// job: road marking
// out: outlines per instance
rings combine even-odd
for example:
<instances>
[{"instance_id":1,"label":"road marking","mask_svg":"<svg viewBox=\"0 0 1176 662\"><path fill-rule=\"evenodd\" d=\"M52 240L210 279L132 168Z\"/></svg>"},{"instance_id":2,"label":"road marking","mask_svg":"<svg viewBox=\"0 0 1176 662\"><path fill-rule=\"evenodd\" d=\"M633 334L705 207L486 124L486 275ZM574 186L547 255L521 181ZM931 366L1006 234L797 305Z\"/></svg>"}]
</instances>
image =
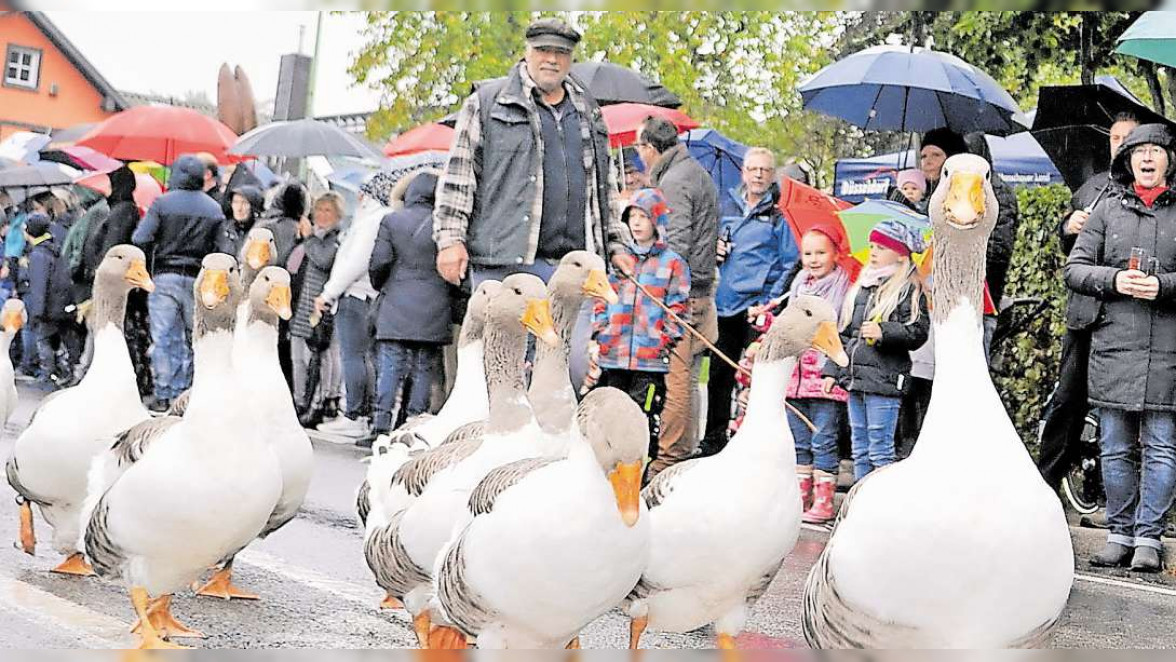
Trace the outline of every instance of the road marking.
<instances>
[{"instance_id":1,"label":"road marking","mask_svg":"<svg viewBox=\"0 0 1176 662\"><path fill-rule=\"evenodd\" d=\"M1116 587L1125 589L1173 597L1176 597L1176 590L1164 587L1096 576L1076 573L1074 578L1091 583Z\"/></svg>"},{"instance_id":2,"label":"road marking","mask_svg":"<svg viewBox=\"0 0 1176 662\"><path fill-rule=\"evenodd\" d=\"M101 649L124 648L133 643L129 631L129 624L99 613L81 605L56 596L21 580L6 576L0 576L0 608L18 612L26 618L56 633L76 637L84 647Z\"/></svg>"}]
</instances>

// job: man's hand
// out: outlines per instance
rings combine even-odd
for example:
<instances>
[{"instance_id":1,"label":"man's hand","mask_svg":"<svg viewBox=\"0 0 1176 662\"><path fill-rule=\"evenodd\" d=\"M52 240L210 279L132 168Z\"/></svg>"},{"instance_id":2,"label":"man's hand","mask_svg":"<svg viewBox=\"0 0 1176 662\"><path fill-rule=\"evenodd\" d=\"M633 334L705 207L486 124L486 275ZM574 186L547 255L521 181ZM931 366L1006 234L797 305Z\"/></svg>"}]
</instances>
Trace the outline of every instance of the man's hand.
<instances>
[{"instance_id":1,"label":"man's hand","mask_svg":"<svg viewBox=\"0 0 1176 662\"><path fill-rule=\"evenodd\" d=\"M862 324L860 336L864 339L869 340L880 340L882 337L882 330L879 324L875 322L866 322Z\"/></svg>"},{"instance_id":2,"label":"man's hand","mask_svg":"<svg viewBox=\"0 0 1176 662\"><path fill-rule=\"evenodd\" d=\"M834 387L837 381L832 377L824 377L822 384L822 392L827 395L832 393Z\"/></svg>"},{"instance_id":3,"label":"man's hand","mask_svg":"<svg viewBox=\"0 0 1176 662\"><path fill-rule=\"evenodd\" d=\"M1079 234L1090 216L1089 212L1082 210L1077 210L1072 213L1069 218L1065 227L1066 233L1073 235Z\"/></svg>"},{"instance_id":4,"label":"man's hand","mask_svg":"<svg viewBox=\"0 0 1176 662\"><path fill-rule=\"evenodd\" d=\"M313 303L314 305L314 311L320 315L324 314L327 308L330 305L324 297L321 295L315 298Z\"/></svg>"},{"instance_id":5,"label":"man's hand","mask_svg":"<svg viewBox=\"0 0 1176 662\"><path fill-rule=\"evenodd\" d=\"M438 254L436 263L438 272L444 280L458 287L465 276L467 271L469 258L464 243L459 242L441 250Z\"/></svg>"},{"instance_id":6,"label":"man's hand","mask_svg":"<svg viewBox=\"0 0 1176 662\"><path fill-rule=\"evenodd\" d=\"M633 276L636 268L636 259L631 255L624 253L618 253L611 258L611 264L625 276Z\"/></svg>"},{"instance_id":7,"label":"man's hand","mask_svg":"<svg viewBox=\"0 0 1176 662\"><path fill-rule=\"evenodd\" d=\"M762 305L754 305L749 307L747 311L747 318L749 322L754 322L762 314L768 311L771 307L767 304Z\"/></svg>"},{"instance_id":8,"label":"man's hand","mask_svg":"<svg viewBox=\"0 0 1176 662\"><path fill-rule=\"evenodd\" d=\"M716 247L716 260L718 264L724 263L730 252L733 246L732 243L723 241L721 238L717 240Z\"/></svg>"}]
</instances>

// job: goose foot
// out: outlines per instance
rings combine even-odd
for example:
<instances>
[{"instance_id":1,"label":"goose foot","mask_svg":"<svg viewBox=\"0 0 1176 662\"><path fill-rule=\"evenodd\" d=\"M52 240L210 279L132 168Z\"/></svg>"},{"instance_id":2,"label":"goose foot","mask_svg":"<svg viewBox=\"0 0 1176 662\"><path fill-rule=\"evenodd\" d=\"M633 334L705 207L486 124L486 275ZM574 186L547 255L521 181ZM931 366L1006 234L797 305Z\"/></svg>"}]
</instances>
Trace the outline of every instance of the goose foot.
<instances>
[{"instance_id":1,"label":"goose foot","mask_svg":"<svg viewBox=\"0 0 1176 662\"><path fill-rule=\"evenodd\" d=\"M174 618L170 610L172 595L166 595L149 602L147 611L152 627L165 638L205 638L204 634L191 628ZM141 621L136 621L131 631L135 634L141 634Z\"/></svg>"},{"instance_id":2,"label":"goose foot","mask_svg":"<svg viewBox=\"0 0 1176 662\"><path fill-rule=\"evenodd\" d=\"M638 650L641 637L648 625L648 616L632 618L630 628L630 643L629 648L632 650Z\"/></svg>"},{"instance_id":3,"label":"goose foot","mask_svg":"<svg viewBox=\"0 0 1176 662\"><path fill-rule=\"evenodd\" d=\"M31 502L22 498L20 501L20 537L19 541L22 550L29 555L35 555L35 545L36 541L35 537L33 513Z\"/></svg>"},{"instance_id":4,"label":"goose foot","mask_svg":"<svg viewBox=\"0 0 1176 662\"><path fill-rule=\"evenodd\" d=\"M433 627L428 636L427 647L431 650L461 650L469 648L466 638L461 632L454 628L446 626Z\"/></svg>"},{"instance_id":5,"label":"goose foot","mask_svg":"<svg viewBox=\"0 0 1176 662\"><path fill-rule=\"evenodd\" d=\"M71 555L59 565L49 572L60 574L85 577L96 575L91 566L85 561L82 553L78 552Z\"/></svg>"},{"instance_id":6,"label":"goose foot","mask_svg":"<svg viewBox=\"0 0 1176 662\"><path fill-rule=\"evenodd\" d=\"M418 645L420 649L425 650L429 649L429 644L431 624L431 617L427 607L413 618L413 627L418 640Z\"/></svg>"},{"instance_id":7,"label":"goose foot","mask_svg":"<svg viewBox=\"0 0 1176 662\"><path fill-rule=\"evenodd\" d=\"M716 642L716 648L722 651L720 658L720 662L740 662L741 658L737 645L735 637L731 634L720 632L717 637Z\"/></svg>"},{"instance_id":8,"label":"goose foot","mask_svg":"<svg viewBox=\"0 0 1176 662\"><path fill-rule=\"evenodd\" d=\"M196 595L219 598L226 600L238 599L245 600L259 600L259 595L246 592L232 584L232 565L227 565L215 573L203 587L196 591Z\"/></svg>"},{"instance_id":9,"label":"goose foot","mask_svg":"<svg viewBox=\"0 0 1176 662\"><path fill-rule=\"evenodd\" d=\"M385 598L379 605L379 609L384 610L396 610L403 609L404 607L403 603L395 597L389 594Z\"/></svg>"},{"instance_id":10,"label":"goose foot","mask_svg":"<svg viewBox=\"0 0 1176 662\"><path fill-rule=\"evenodd\" d=\"M132 587L131 592L132 603L139 617L141 641L137 649L180 649L187 648L182 646L165 641L153 624L150 610L159 600L149 606L150 599L146 589L139 587Z\"/></svg>"}]
</instances>

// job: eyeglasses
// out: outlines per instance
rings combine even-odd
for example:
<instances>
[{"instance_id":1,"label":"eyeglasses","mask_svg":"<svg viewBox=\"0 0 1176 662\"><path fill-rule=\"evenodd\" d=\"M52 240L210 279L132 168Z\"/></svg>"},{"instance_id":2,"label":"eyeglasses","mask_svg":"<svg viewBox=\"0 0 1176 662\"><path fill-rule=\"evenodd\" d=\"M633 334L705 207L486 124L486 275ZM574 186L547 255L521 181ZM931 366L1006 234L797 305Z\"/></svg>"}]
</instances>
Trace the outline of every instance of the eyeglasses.
<instances>
[{"instance_id":1,"label":"eyeglasses","mask_svg":"<svg viewBox=\"0 0 1176 662\"><path fill-rule=\"evenodd\" d=\"M1134 155L1149 157L1147 156L1153 157L1158 156L1166 152L1165 148L1154 145L1144 145L1133 148L1131 152Z\"/></svg>"}]
</instances>

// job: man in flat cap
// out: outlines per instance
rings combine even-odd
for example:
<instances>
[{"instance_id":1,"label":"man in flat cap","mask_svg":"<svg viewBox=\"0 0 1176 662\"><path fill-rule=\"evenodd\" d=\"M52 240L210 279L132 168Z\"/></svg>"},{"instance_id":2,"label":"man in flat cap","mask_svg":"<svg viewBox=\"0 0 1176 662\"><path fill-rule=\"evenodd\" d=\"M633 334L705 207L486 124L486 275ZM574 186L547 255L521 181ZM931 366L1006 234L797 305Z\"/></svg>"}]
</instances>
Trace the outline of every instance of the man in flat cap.
<instances>
[{"instance_id":1,"label":"man in flat cap","mask_svg":"<svg viewBox=\"0 0 1176 662\"><path fill-rule=\"evenodd\" d=\"M484 82L465 101L457 119L455 139L439 184L434 212L433 237L438 247L437 270L448 282L459 284L471 269L472 286L522 270L548 280L562 257L572 250L588 250L598 254L615 267L631 273L634 261L625 249L626 234L613 207L618 191L609 161L608 132L598 105L580 82L569 76L579 33L561 20L546 18L533 22L526 30L525 56L505 78ZM578 385L586 371L587 313L577 325L571 354L573 385Z\"/></svg>"}]
</instances>

